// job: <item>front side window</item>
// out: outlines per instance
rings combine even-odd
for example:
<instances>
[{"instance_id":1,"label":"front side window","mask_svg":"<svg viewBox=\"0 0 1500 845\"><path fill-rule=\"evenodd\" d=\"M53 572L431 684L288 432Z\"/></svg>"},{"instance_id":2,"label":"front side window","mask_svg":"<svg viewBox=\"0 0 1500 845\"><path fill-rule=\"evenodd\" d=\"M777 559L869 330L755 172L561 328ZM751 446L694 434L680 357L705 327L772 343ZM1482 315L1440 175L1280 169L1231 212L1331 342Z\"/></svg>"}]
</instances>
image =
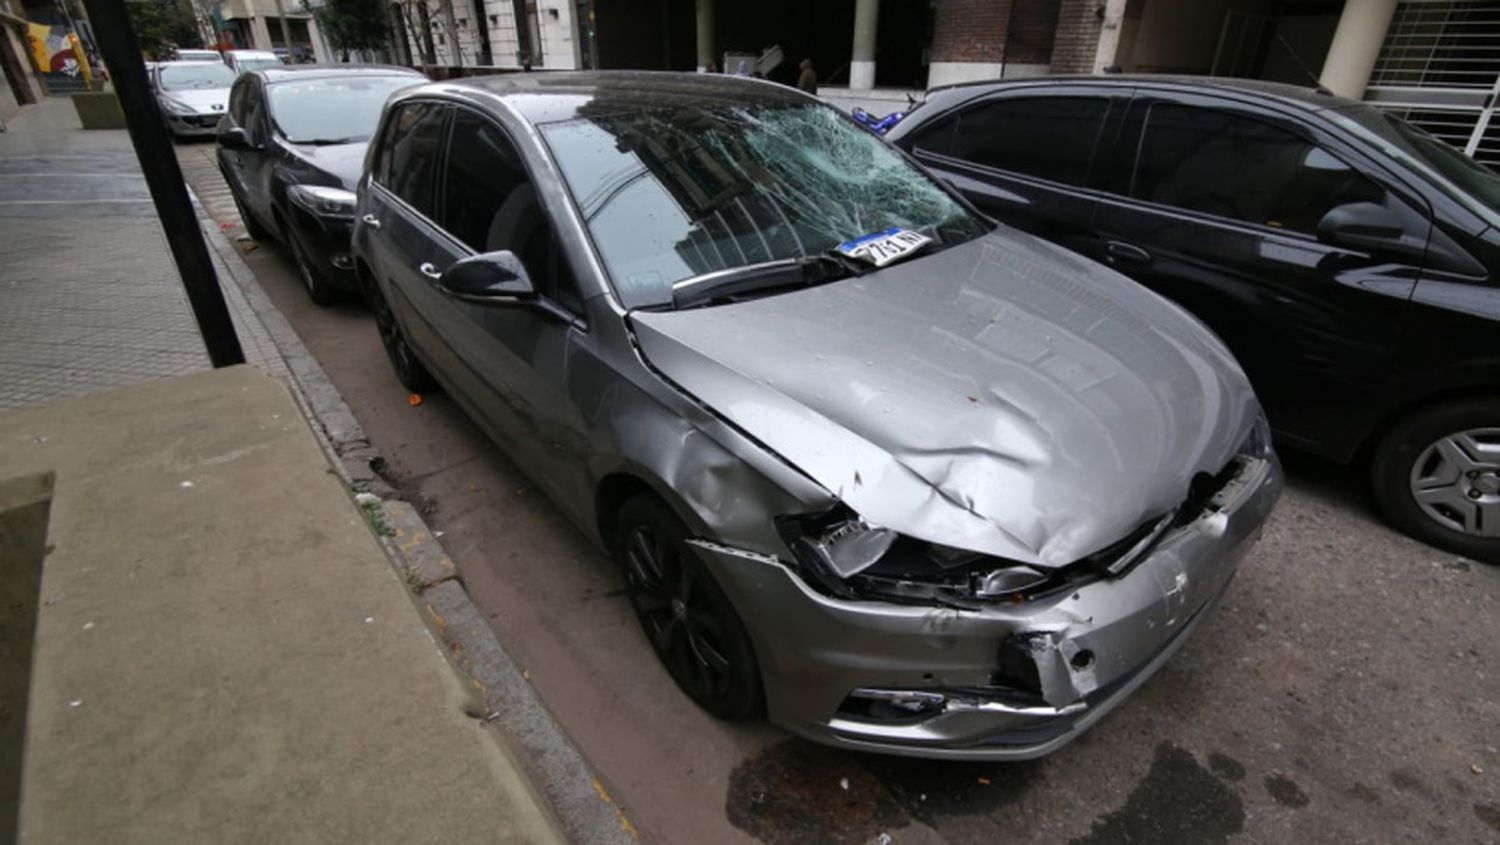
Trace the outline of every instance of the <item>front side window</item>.
<instances>
[{"instance_id":1,"label":"front side window","mask_svg":"<svg viewBox=\"0 0 1500 845\"><path fill-rule=\"evenodd\" d=\"M395 91L422 80L406 75L378 76L358 75L282 82L268 85L266 89L272 119L285 138L292 143L354 143L368 140L375 130L385 100Z\"/></svg>"},{"instance_id":2,"label":"front side window","mask_svg":"<svg viewBox=\"0 0 1500 845\"><path fill-rule=\"evenodd\" d=\"M1311 142L1270 124L1224 111L1157 102L1148 112L1130 195L1136 198L1258 225L1312 234L1325 214L1334 207L1355 202L1383 202L1385 191L1336 157Z\"/></svg>"},{"instance_id":3,"label":"front side window","mask_svg":"<svg viewBox=\"0 0 1500 845\"><path fill-rule=\"evenodd\" d=\"M384 166L377 174L378 180L417 211L430 218L436 217L434 206L434 185L437 175L436 168L444 139L448 108L432 103L403 103L392 117L386 137L388 144L383 154Z\"/></svg>"},{"instance_id":4,"label":"front side window","mask_svg":"<svg viewBox=\"0 0 1500 845\"><path fill-rule=\"evenodd\" d=\"M947 155L983 166L1072 185L1083 185L1087 180L1092 154L1108 105L1104 97L1054 96L1009 98L980 105L961 114Z\"/></svg>"},{"instance_id":5,"label":"front side window","mask_svg":"<svg viewBox=\"0 0 1500 845\"><path fill-rule=\"evenodd\" d=\"M542 133L557 162L623 304L628 308L671 302L673 283L704 274L760 263L820 255L849 240L895 227L923 232L943 246L979 236L987 227L937 184L848 117L825 105L800 103L774 106L687 105L591 116L542 125Z\"/></svg>"},{"instance_id":6,"label":"front side window","mask_svg":"<svg viewBox=\"0 0 1500 845\"><path fill-rule=\"evenodd\" d=\"M581 312L582 300L533 185L512 142L500 127L470 110L456 110L446 159L441 226L475 253L505 250L513 252L521 261L539 292L575 312Z\"/></svg>"},{"instance_id":7,"label":"front side window","mask_svg":"<svg viewBox=\"0 0 1500 845\"><path fill-rule=\"evenodd\" d=\"M185 91L229 88L235 80L235 74L222 64L216 63L190 64L169 64L161 65L158 69L158 79L160 88L165 91Z\"/></svg>"}]
</instances>

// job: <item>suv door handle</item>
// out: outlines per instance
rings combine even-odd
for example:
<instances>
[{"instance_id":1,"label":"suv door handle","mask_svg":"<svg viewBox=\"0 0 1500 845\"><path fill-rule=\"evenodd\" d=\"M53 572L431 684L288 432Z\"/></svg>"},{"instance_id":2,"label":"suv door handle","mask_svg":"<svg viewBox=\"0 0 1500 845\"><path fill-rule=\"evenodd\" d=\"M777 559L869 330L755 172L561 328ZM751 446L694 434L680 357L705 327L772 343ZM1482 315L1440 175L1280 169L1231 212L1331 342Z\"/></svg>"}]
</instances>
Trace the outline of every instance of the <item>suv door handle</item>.
<instances>
[{"instance_id":1,"label":"suv door handle","mask_svg":"<svg viewBox=\"0 0 1500 845\"><path fill-rule=\"evenodd\" d=\"M1107 240L1104 248L1108 259L1112 264L1116 259L1137 264L1148 264L1151 260L1151 254L1146 250L1138 246L1124 242L1112 240Z\"/></svg>"},{"instance_id":2,"label":"suv door handle","mask_svg":"<svg viewBox=\"0 0 1500 845\"><path fill-rule=\"evenodd\" d=\"M433 264L429 262L424 262L418 268L421 273L429 279L436 280L441 278L441 272L437 270Z\"/></svg>"},{"instance_id":3,"label":"suv door handle","mask_svg":"<svg viewBox=\"0 0 1500 845\"><path fill-rule=\"evenodd\" d=\"M381 222L374 214L366 214L361 217L363 223L369 227L377 230L381 228Z\"/></svg>"}]
</instances>

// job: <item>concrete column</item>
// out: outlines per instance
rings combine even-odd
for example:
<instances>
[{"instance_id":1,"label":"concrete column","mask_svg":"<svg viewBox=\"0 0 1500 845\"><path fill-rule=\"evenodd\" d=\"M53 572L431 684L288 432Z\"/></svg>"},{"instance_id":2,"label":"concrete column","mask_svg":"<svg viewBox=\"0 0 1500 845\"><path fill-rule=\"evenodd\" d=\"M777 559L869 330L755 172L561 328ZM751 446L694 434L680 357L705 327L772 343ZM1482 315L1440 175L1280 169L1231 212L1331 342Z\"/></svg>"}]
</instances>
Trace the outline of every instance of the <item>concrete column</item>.
<instances>
[{"instance_id":1,"label":"concrete column","mask_svg":"<svg viewBox=\"0 0 1500 845\"><path fill-rule=\"evenodd\" d=\"M1324 64L1320 78L1321 85L1338 95L1355 99L1362 98L1397 5L1397 0L1346 0L1345 4Z\"/></svg>"},{"instance_id":2,"label":"concrete column","mask_svg":"<svg viewBox=\"0 0 1500 845\"><path fill-rule=\"evenodd\" d=\"M879 0L856 0L852 57L850 69L850 88L867 90L874 87L875 75L875 50L878 21Z\"/></svg>"},{"instance_id":3,"label":"concrete column","mask_svg":"<svg viewBox=\"0 0 1500 845\"><path fill-rule=\"evenodd\" d=\"M252 41L252 48L262 50L271 50L273 46L265 16L257 15L250 18Z\"/></svg>"},{"instance_id":4,"label":"concrete column","mask_svg":"<svg viewBox=\"0 0 1500 845\"><path fill-rule=\"evenodd\" d=\"M1120 55L1121 40L1128 0L1108 0L1104 6L1098 45L1091 70L1096 75L1113 65L1123 65L1126 58Z\"/></svg>"},{"instance_id":5,"label":"concrete column","mask_svg":"<svg viewBox=\"0 0 1500 845\"><path fill-rule=\"evenodd\" d=\"M716 65L714 37L714 0L696 0L696 43L697 57L696 68L698 73L704 73L710 65ZM720 68L721 73L727 69Z\"/></svg>"},{"instance_id":6,"label":"concrete column","mask_svg":"<svg viewBox=\"0 0 1500 845\"><path fill-rule=\"evenodd\" d=\"M314 53L315 61L319 63L329 63L337 60L337 55L332 51L321 33L316 17L309 17L306 22L310 43Z\"/></svg>"}]
</instances>

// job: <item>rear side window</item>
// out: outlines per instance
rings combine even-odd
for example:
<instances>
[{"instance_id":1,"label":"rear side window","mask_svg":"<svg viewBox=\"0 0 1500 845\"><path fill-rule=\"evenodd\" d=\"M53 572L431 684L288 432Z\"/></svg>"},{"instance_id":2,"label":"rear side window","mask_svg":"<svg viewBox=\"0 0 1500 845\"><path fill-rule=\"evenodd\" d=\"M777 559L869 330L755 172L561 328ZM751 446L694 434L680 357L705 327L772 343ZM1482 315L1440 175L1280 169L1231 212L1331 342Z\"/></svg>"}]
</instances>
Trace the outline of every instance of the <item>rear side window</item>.
<instances>
[{"instance_id":1,"label":"rear side window","mask_svg":"<svg viewBox=\"0 0 1500 845\"><path fill-rule=\"evenodd\" d=\"M434 185L444 138L448 108L437 104L416 102L401 105L392 116L383 135L382 148L375 172L376 179L417 211L430 218L436 218L434 206Z\"/></svg>"},{"instance_id":2,"label":"rear side window","mask_svg":"<svg viewBox=\"0 0 1500 845\"><path fill-rule=\"evenodd\" d=\"M1104 97L1057 96L1053 97L1022 97L991 101L961 114L947 153L951 157L987 167L1072 185L1083 185L1087 180L1092 153L1109 103Z\"/></svg>"},{"instance_id":3,"label":"rear side window","mask_svg":"<svg viewBox=\"0 0 1500 845\"><path fill-rule=\"evenodd\" d=\"M1354 202L1382 202L1386 191L1324 149L1280 127L1226 111L1158 102L1148 111L1130 194L1136 198L1259 225L1313 234L1323 216L1333 207Z\"/></svg>"}]
</instances>

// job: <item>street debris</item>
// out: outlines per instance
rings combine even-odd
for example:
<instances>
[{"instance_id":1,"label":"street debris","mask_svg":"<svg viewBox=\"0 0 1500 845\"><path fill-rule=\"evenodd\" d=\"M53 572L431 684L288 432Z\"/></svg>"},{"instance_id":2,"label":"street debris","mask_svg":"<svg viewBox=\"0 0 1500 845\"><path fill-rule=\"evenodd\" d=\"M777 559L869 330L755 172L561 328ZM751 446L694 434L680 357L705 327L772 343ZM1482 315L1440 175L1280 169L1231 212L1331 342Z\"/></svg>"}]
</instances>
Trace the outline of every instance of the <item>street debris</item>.
<instances>
[{"instance_id":1,"label":"street debris","mask_svg":"<svg viewBox=\"0 0 1500 845\"><path fill-rule=\"evenodd\" d=\"M76 700L71 700L67 703L69 708L75 708L79 707L83 703L81 699Z\"/></svg>"},{"instance_id":2,"label":"street debris","mask_svg":"<svg viewBox=\"0 0 1500 845\"><path fill-rule=\"evenodd\" d=\"M374 617L367 617L363 620L365 624L370 624L374 622Z\"/></svg>"},{"instance_id":3,"label":"street debris","mask_svg":"<svg viewBox=\"0 0 1500 845\"><path fill-rule=\"evenodd\" d=\"M1477 764L1471 764L1470 768L1472 773L1477 775L1485 773L1483 767L1476 763Z\"/></svg>"},{"instance_id":4,"label":"street debris","mask_svg":"<svg viewBox=\"0 0 1500 845\"><path fill-rule=\"evenodd\" d=\"M95 622L89 621L82 626L82 630L87 631L92 630L95 626Z\"/></svg>"},{"instance_id":5,"label":"street debris","mask_svg":"<svg viewBox=\"0 0 1500 845\"><path fill-rule=\"evenodd\" d=\"M194 482L190 481L182 481L179 486L182 488L191 488L195 486Z\"/></svg>"},{"instance_id":6,"label":"street debris","mask_svg":"<svg viewBox=\"0 0 1500 845\"><path fill-rule=\"evenodd\" d=\"M367 492L360 492L355 497L356 503L361 506L368 506L380 504L380 498L374 494Z\"/></svg>"},{"instance_id":7,"label":"street debris","mask_svg":"<svg viewBox=\"0 0 1500 845\"><path fill-rule=\"evenodd\" d=\"M842 790L847 791L849 790L849 781L847 777L845 777L840 779L839 783Z\"/></svg>"},{"instance_id":8,"label":"street debris","mask_svg":"<svg viewBox=\"0 0 1500 845\"><path fill-rule=\"evenodd\" d=\"M410 406L415 407L420 406L423 401L423 397L419 394L413 393L409 395L408 400Z\"/></svg>"}]
</instances>

